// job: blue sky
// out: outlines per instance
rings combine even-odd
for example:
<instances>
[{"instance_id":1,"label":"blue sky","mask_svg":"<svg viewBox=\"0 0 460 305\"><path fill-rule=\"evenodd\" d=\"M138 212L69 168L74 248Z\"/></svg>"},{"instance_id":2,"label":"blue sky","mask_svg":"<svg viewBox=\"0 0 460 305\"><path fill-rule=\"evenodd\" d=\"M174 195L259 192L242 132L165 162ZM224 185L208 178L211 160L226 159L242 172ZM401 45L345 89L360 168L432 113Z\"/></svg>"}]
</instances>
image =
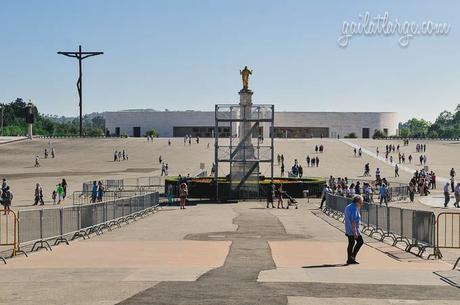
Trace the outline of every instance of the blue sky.
<instances>
[{"instance_id":1,"label":"blue sky","mask_svg":"<svg viewBox=\"0 0 460 305\"><path fill-rule=\"evenodd\" d=\"M239 69L246 65L254 70L250 85L254 92L254 103L274 103L277 110L302 111L398 111L402 120L415 116L432 120L444 109L453 110L460 101L460 20L457 15L460 10L460 2L456 1L248 1L200 1L196 0L130 1L0 1L0 102L7 102L19 97L32 100L43 113L78 116L78 98L75 85L77 78L77 61L56 54L57 51L73 51L81 44L85 50L104 51L104 55L84 60L84 112L144 108L179 110L189 109L212 110L215 103L236 103L241 85ZM353 37L348 48L340 48L337 43L344 21L358 21L358 15L367 11L374 15L389 12L390 18L421 23L426 20L451 23L451 32L445 37L415 37L407 48L398 46L398 37Z\"/></svg>"}]
</instances>

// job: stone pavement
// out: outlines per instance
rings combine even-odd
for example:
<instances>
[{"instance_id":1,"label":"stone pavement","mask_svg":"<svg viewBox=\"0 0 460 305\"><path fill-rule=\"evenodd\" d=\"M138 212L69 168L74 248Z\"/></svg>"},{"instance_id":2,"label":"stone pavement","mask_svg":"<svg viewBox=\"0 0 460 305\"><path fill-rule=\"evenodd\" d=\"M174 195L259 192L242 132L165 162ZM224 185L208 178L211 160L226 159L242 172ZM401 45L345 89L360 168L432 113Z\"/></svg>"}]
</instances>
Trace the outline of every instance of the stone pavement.
<instances>
[{"instance_id":1,"label":"stone pavement","mask_svg":"<svg viewBox=\"0 0 460 305\"><path fill-rule=\"evenodd\" d=\"M358 257L360 265L344 266L346 242L342 232L323 219L316 208L317 202L303 202L298 210L264 209L264 203L256 202L219 205L206 204L188 207L184 212L176 208L166 208L161 212L124 227L91 239L57 247L51 252L34 253L28 258L17 258L0 267L0 304L232 304L396 304L400 303L421 304L459 304L460 290L449 285L432 272L446 272L452 267L439 261L427 261L412 257L401 259L387 254L394 250L385 245L368 239Z\"/></svg>"}]
</instances>

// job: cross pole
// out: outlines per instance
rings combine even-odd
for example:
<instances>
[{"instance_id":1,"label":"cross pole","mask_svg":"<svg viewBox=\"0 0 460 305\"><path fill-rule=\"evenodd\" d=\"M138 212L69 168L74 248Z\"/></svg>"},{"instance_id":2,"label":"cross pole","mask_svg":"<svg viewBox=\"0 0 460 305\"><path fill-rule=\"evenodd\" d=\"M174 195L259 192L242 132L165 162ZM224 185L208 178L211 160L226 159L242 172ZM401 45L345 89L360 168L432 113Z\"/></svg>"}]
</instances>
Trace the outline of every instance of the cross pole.
<instances>
[{"instance_id":1,"label":"cross pole","mask_svg":"<svg viewBox=\"0 0 460 305\"><path fill-rule=\"evenodd\" d=\"M82 60L83 60L89 57L105 54L102 52L82 52L82 48L80 44L79 46L79 51L77 52L57 52L57 54L63 55L68 57L72 57L78 59L79 65L79 77L77 83L77 88L79 96L79 101L80 121L79 131L80 137L81 137L83 133L83 129L82 108Z\"/></svg>"}]
</instances>

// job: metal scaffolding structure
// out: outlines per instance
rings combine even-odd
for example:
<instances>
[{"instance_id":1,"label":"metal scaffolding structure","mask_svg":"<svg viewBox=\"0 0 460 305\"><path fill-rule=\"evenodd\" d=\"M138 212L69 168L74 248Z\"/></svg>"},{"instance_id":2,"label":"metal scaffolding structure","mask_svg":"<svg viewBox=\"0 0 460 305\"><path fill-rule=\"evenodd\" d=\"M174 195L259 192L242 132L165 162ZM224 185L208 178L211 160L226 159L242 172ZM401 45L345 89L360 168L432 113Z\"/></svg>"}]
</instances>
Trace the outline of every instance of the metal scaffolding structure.
<instances>
[{"instance_id":1,"label":"metal scaffolding structure","mask_svg":"<svg viewBox=\"0 0 460 305\"><path fill-rule=\"evenodd\" d=\"M231 104L219 104L215 106L215 176L216 196L217 200L236 199L251 199L264 197L259 184L261 178L260 167L260 163L268 163L270 167L270 179L273 179L274 149L274 105L253 105L250 101L250 96L249 97L249 103ZM225 180L219 180L219 163L229 163L230 167L229 173L225 175ZM225 128L230 128L229 139L222 143L226 135L222 135L221 132ZM264 139L264 130L268 131L269 139ZM240 95L253 95L252 92L240 92Z\"/></svg>"}]
</instances>

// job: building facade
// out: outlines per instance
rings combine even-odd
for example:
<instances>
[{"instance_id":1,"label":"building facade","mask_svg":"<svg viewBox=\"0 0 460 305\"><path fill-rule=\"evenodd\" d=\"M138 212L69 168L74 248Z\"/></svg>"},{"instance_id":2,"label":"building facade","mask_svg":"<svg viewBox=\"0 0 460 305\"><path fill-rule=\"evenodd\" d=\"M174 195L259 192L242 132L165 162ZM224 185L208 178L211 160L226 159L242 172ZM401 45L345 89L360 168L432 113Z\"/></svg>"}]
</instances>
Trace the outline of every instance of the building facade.
<instances>
[{"instance_id":1,"label":"building facade","mask_svg":"<svg viewBox=\"0 0 460 305\"><path fill-rule=\"evenodd\" d=\"M371 138L376 130L381 130L387 135L398 135L399 115L394 112L275 112L275 124L274 131L275 137L283 138L338 137L342 138L352 133L361 138ZM106 134L113 136L127 135L133 137L143 137L148 130L155 129L161 137L183 137L187 135L203 137L214 137L215 113L212 111L164 111L142 110L131 110L127 111L105 112ZM221 127L220 136L229 137L230 128ZM268 138L270 134L269 126L261 126L263 135Z\"/></svg>"}]
</instances>

